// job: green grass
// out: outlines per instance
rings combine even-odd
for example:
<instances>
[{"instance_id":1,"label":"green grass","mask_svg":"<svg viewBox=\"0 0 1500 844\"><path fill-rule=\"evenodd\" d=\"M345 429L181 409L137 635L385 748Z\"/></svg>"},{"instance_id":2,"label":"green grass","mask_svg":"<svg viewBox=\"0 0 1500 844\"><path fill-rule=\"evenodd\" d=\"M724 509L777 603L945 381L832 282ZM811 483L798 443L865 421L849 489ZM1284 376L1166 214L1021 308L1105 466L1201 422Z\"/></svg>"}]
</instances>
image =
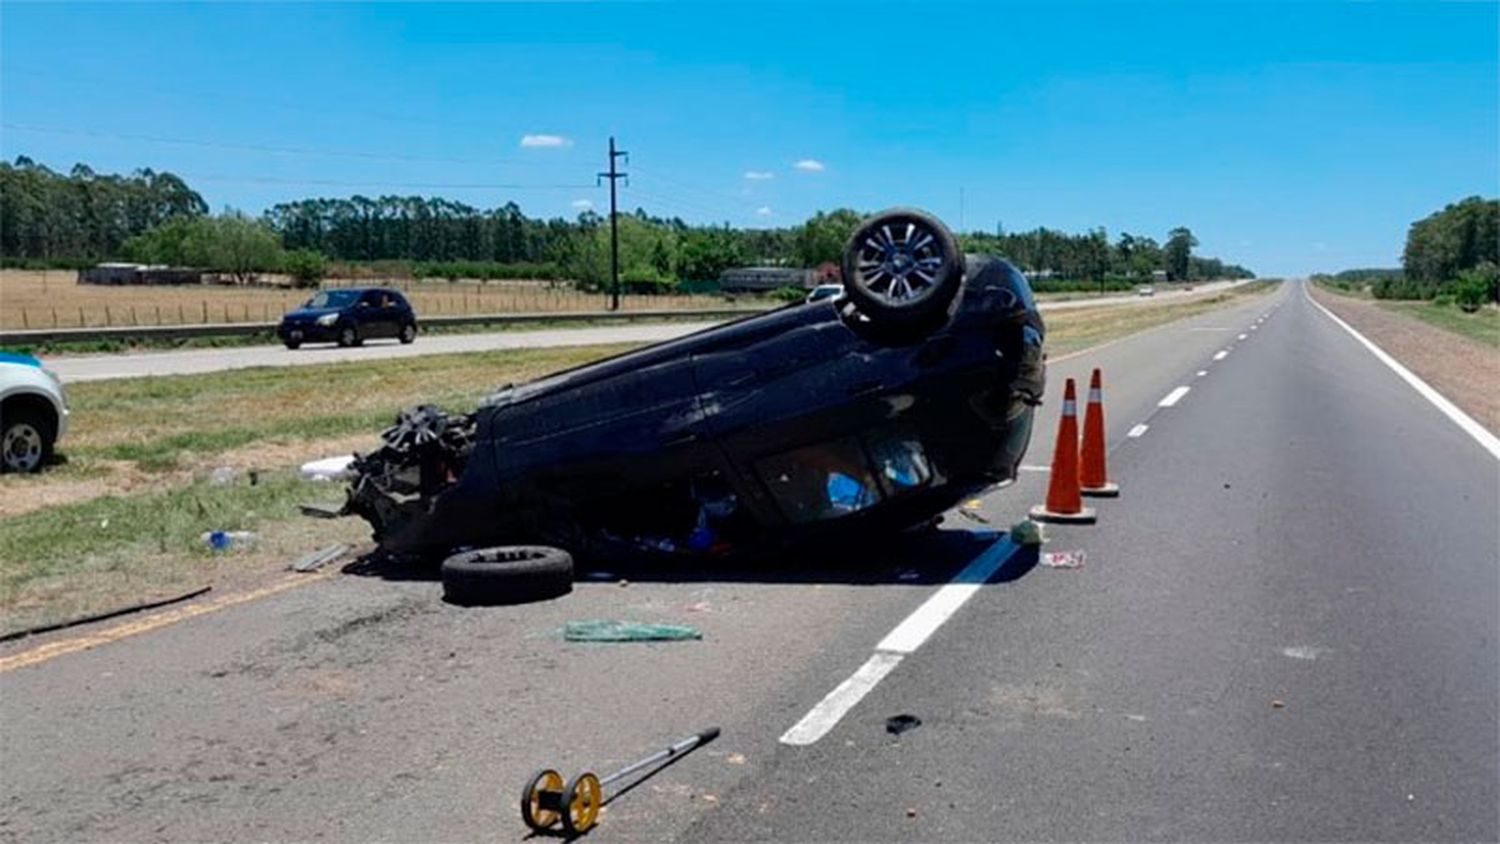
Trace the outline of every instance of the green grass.
<instances>
[{"instance_id":1,"label":"green grass","mask_svg":"<svg viewBox=\"0 0 1500 844\"><path fill-rule=\"evenodd\" d=\"M1403 302L1381 301L1378 306L1390 311L1413 317L1429 324L1482 343L1492 348L1500 348L1500 308L1486 307L1473 314L1465 313L1455 305L1439 304L1432 302Z\"/></svg>"}]
</instances>

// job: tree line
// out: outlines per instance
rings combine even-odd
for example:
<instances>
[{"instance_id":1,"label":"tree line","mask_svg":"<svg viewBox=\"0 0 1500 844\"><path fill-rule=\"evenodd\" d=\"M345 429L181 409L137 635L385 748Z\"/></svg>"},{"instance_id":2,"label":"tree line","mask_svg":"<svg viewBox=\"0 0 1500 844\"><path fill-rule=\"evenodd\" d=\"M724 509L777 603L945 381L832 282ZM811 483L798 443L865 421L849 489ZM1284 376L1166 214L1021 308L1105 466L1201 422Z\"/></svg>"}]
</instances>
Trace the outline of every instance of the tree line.
<instances>
[{"instance_id":1,"label":"tree line","mask_svg":"<svg viewBox=\"0 0 1500 844\"><path fill-rule=\"evenodd\" d=\"M1377 299L1422 299L1452 301L1467 310L1476 310L1486 302L1500 302L1500 200L1471 196L1412 223L1408 231L1400 268L1346 270L1333 275L1315 275L1315 279L1346 289L1368 288Z\"/></svg>"},{"instance_id":2,"label":"tree line","mask_svg":"<svg viewBox=\"0 0 1500 844\"><path fill-rule=\"evenodd\" d=\"M571 279L589 288L604 285L610 274L609 220L590 210L573 219L528 217L514 201L488 210L438 197L405 196L314 198L275 204L258 219L231 211L211 217L201 197L174 175L141 170L127 177L99 175L81 165L62 175L21 157L14 165L0 164L0 209L4 239L0 254L7 260L84 261L123 257L154 263L183 263L237 274L302 267L304 277L316 275L322 260L354 264L399 265L416 274L454 277ZM690 224L678 217L657 217L640 208L621 215L619 230L622 281L635 289L705 286L729 268L749 264L814 268L839 261L845 242L864 215L847 207L819 213L797 226L755 229ZM1159 270L1174 280L1252 276L1245 268L1192 254L1197 242L1188 228L1174 228L1160 244L1152 237L1122 233L1113 242L1101 228L1078 235L1041 227L1025 233L961 233L963 249L1002 254L1044 283L1052 279L1091 282L1148 280Z\"/></svg>"}]
</instances>

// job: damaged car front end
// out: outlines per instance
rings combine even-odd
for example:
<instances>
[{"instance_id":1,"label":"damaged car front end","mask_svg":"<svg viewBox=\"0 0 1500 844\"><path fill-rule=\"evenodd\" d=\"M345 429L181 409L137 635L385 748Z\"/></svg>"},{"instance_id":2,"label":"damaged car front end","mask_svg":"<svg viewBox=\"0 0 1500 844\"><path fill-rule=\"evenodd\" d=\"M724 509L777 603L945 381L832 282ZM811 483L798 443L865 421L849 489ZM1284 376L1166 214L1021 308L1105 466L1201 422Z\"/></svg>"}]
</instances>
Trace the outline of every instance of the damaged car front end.
<instances>
[{"instance_id":1,"label":"damaged car front end","mask_svg":"<svg viewBox=\"0 0 1500 844\"><path fill-rule=\"evenodd\" d=\"M781 548L801 540L897 530L927 521L970 495L1013 480L1030 438L1033 411L1044 391L1044 326L1026 279L1011 264L993 256L962 255L942 223L918 211L897 210L868 219L855 234L844 258L845 295L778 309L492 393L473 414L454 417L428 405L403 412L377 451L357 458L344 512L366 518L383 550L401 556L439 556L456 548L528 544L555 546L585 557L614 550L703 555Z\"/></svg>"}]
</instances>

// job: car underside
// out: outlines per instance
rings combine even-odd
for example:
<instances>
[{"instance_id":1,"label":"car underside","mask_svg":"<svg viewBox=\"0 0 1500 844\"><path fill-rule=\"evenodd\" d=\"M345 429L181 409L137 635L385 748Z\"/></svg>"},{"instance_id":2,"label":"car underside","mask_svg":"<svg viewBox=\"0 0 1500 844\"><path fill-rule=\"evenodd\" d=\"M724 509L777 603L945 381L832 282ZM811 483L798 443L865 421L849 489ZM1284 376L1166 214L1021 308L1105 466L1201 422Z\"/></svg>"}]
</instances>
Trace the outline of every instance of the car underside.
<instances>
[{"instance_id":1,"label":"car underside","mask_svg":"<svg viewBox=\"0 0 1500 844\"><path fill-rule=\"evenodd\" d=\"M495 392L472 414L452 416L430 405L402 412L377 451L357 458L344 512L366 518L383 550L401 556L436 557L464 547L528 544L552 545L586 557L623 553L726 555L763 552L803 541L906 528L932 519L967 496L1013 479L1030 438L1032 413L1044 390L1043 325L1028 284L1013 266L992 256L962 255L942 224L921 212L898 210L867 219L846 249L843 296L778 309Z\"/></svg>"}]
</instances>

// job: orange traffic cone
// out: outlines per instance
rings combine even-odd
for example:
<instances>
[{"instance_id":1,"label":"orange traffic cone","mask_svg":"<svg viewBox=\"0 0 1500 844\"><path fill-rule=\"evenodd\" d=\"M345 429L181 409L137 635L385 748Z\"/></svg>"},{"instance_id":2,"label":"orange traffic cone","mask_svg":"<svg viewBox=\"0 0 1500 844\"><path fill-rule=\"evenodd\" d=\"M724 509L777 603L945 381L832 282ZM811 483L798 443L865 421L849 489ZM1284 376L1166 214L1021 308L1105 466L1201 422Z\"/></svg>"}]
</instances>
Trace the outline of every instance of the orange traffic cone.
<instances>
[{"instance_id":1,"label":"orange traffic cone","mask_svg":"<svg viewBox=\"0 0 1500 844\"><path fill-rule=\"evenodd\" d=\"M1092 373L1084 421L1081 455L1080 482L1082 495L1094 497L1115 497L1119 495L1119 486L1108 479L1104 427L1104 414L1102 402L1101 369L1095 368Z\"/></svg>"},{"instance_id":2,"label":"orange traffic cone","mask_svg":"<svg viewBox=\"0 0 1500 844\"><path fill-rule=\"evenodd\" d=\"M1049 488L1045 505L1034 506L1030 511L1030 517L1038 521L1072 523L1091 523L1096 520L1095 511L1082 506L1078 459L1079 455L1075 383L1067 378L1060 422L1054 450Z\"/></svg>"}]
</instances>

